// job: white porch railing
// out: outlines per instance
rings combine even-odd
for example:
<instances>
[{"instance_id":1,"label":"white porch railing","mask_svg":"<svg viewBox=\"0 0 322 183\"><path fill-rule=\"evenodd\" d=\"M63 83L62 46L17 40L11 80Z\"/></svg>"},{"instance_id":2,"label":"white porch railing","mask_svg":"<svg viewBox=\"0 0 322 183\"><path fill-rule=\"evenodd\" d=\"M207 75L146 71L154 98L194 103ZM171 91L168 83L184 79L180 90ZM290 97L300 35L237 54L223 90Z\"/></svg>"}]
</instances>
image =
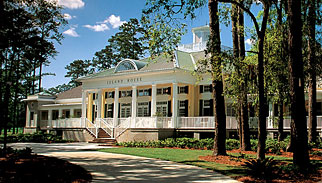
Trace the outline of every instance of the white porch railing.
<instances>
[{"instance_id":1,"label":"white porch railing","mask_svg":"<svg viewBox=\"0 0 322 183\"><path fill-rule=\"evenodd\" d=\"M103 118L104 121L110 126L114 127L114 118Z\"/></svg>"},{"instance_id":2,"label":"white porch railing","mask_svg":"<svg viewBox=\"0 0 322 183\"><path fill-rule=\"evenodd\" d=\"M317 116L317 128L321 129L322 131L322 116Z\"/></svg>"},{"instance_id":3,"label":"white porch railing","mask_svg":"<svg viewBox=\"0 0 322 183\"><path fill-rule=\"evenodd\" d=\"M36 124L35 120L30 120L30 127L37 127Z\"/></svg>"},{"instance_id":4,"label":"white porch railing","mask_svg":"<svg viewBox=\"0 0 322 183\"><path fill-rule=\"evenodd\" d=\"M106 133L112 137L113 137L113 136L114 129L113 120L111 124L111 120L108 118L103 118L105 119L100 118L99 120L98 118L99 126L99 127L105 131Z\"/></svg>"},{"instance_id":5,"label":"white porch railing","mask_svg":"<svg viewBox=\"0 0 322 183\"><path fill-rule=\"evenodd\" d=\"M156 128L157 126L156 122L156 118L152 117L136 117L135 128Z\"/></svg>"},{"instance_id":6,"label":"white porch railing","mask_svg":"<svg viewBox=\"0 0 322 183\"><path fill-rule=\"evenodd\" d=\"M189 52L201 51L206 49L207 43L208 42L205 41L197 43L186 44L182 44L178 45L178 50L182 51Z\"/></svg>"},{"instance_id":7,"label":"white porch railing","mask_svg":"<svg viewBox=\"0 0 322 183\"><path fill-rule=\"evenodd\" d=\"M226 129L237 129L238 127L238 125L236 117L228 116L226 116Z\"/></svg>"},{"instance_id":8,"label":"white porch railing","mask_svg":"<svg viewBox=\"0 0 322 183\"><path fill-rule=\"evenodd\" d=\"M86 118L85 119L85 126L88 131L96 138L97 138L98 134L98 129L96 125L97 124L94 124L89 120Z\"/></svg>"},{"instance_id":9,"label":"white porch railing","mask_svg":"<svg viewBox=\"0 0 322 183\"><path fill-rule=\"evenodd\" d=\"M159 128L172 128L173 126L173 124L172 117L154 117L156 121L156 127Z\"/></svg>"},{"instance_id":10,"label":"white porch railing","mask_svg":"<svg viewBox=\"0 0 322 183\"><path fill-rule=\"evenodd\" d=\"M117 122L116 126L114 130L114 137L116 138L120 136L122 134L129 128L130 128L131 121L131 117L127 117L129 118L119 118Z\"/></svg>"},{"instance_id":11,"label":"white porch railing","mask_svg":"<svg viewBox=\"0 0 322 183\"><path fill-rule=\"evenodd\" d=\"M178 117L178 128L215 128L214 121L214 117Z\"/></svg>"},{"instance_id":12,"label":"white porch railing","mask_svg":"<svg viewBox=\"0 0 322 183\"><path fill-rule=\"evenodd\" d=\"M67 119L63 119L53 120L50 122L46 120L41 120L40 123L40 127L41 129L56 128L84 128L85 126L84 122L80 119L82 118L65 118Z\"/></svg>"}]
</instances>

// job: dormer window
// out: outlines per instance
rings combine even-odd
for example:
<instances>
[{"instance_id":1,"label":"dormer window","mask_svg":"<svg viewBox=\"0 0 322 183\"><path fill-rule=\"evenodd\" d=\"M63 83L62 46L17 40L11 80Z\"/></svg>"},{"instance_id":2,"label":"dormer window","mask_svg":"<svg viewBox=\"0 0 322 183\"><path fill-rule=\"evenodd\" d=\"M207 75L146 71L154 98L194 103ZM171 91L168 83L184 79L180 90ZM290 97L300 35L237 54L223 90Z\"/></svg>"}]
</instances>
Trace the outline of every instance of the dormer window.
<instances>
[{"instance_id":1,"label":"dormer window","mask_svg":"<svg viewBox=\"0 0 322 183\"><path fill-rule=\"evenodd\" d=\"M128 59L126 59L120 62L119 63L116 67L114 72L121 72L132 71L136 71L140 69L146 65L146 63L134 60Z\"/></svg>"}]
</instances>

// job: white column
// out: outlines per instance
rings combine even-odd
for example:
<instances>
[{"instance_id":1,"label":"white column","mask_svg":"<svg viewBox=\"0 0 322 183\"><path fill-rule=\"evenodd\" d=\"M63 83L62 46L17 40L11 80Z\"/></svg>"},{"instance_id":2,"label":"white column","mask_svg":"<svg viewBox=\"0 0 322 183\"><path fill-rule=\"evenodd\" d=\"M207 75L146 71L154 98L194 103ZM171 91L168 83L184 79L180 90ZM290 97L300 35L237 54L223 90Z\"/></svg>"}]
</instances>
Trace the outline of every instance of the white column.
<instances>
[{"instance_id":1,"label":"white column","mask_svg":"<svg viewBox=\"0 0 322 183\"><path fill-rule=\"evenodd\" d=\"M173 86L172 92L173 90L172 105L172 119L173 123L172 126L173 128L177 127L177 123L178 109L178 101L177 97L178 91L178 87L177 83L173 83L172 88Z\"/></svg>"},{"instance_id":2,"label":"white column","mask_svg":"<svg viewBox=\"0 0 322 183\"><path fill-rule=\"evenodd\" d=\"M30 111L29 106L27 103L26 116L26 127L31 127L30 115Z\"/></svg>"},{"instance_id":3,"label":"white column","mask_svg":"<svg viewBox=\"0 0 322 183\"><path fill-rule=\"evenodd\" d=\"M70 118L74 118L75 117L74 114L74 109L73 106L70 110Z\"/></svg>"},{"instance_id":4,"label":"white column","mask_svg":"<svg viewBox=\"0 0 322 183\"><path fill-rule=\"evenodd\" d=\"M87 95L86 91L83 91L82 94L82 116L80 117L85 118L86 118L86 106L87 108L86 103L86 95Z\"/></svg>"},{"instance_id":5,"label":"white column","mask_svg":"<svg viewBox=\"0 0 322 183\"><path fill-rule=\"evenodd\" d=\"M81 123L84 128L85 126L86 113L87 105L86 101L87 93L87 92L83 90L82 93L82 108Z\"/></svg>"},{"instance_id":6,"label":"white column","mask_svg":"<svg viewBox=\"0 0 322 183\"><path fill-rule=\"evenodd\" d=\"M269 128L273 128L273 119L274 121L273 117L274 119L273 112L273 106L271 102L269 104L269 111L268 122L267 127Z\"/></svg>"},{"instance_id":7,"label":"white column","mask_svg":"<svg viewBox=\"0 0 322 183\"><path fill-rule=\"evenodd\" d=\"M131 127L134 128L135 126L136 121L137 109L137 86L133 86L132 89L132 113L131 118L132 116Z\"/></svg>"},{"instance_id":8,"label":"white column","mask_svg":"<svg viewBox=\"0 0 322 183\"><path fill-rule=\"evenodd\" d=\"M102 100L102 90L101 88L98 92L97 103L97 119L100 119L101 118L101 114Z\"/></svg>"},{"instance_id":9,"label":"white column","mask_svg":"<svg viewBox=\"0 0 322 183\"><path fill-rule=\"evenodd\" d=\"M63 115L63 109L59 109L59 113L58 118L61 119Z\"/></svg>"},{"instance_id":10,"label":"white column","mask_svg":"<svg viewBox=\"0 0 322 183\"><path fill-rule=\"evenodd\" d=\"M119 104L119 88L115 88L114 103L114 107L113 111L114 111L113 118L114 128L117 124L119 111L119 106L118 108Z\"/></svg>"},{"instance_id":11,"label":"white column","mask_svg":"<svg viewBox=\"0 0 322 183\"><path fill-rule=\"evenodd\" d=\"M50 108L48 111L48 121L47 126L52 127L53 127L52 122L52 111Z\"/></svg>"},{"instance_id":12,"label":"white column","mask_svg":"<svg viewBox=\"0 0 322 183\"><path fill-rule=\"evenodd\" d=\"M156 113L156 95L157 89L156 85L152 85L152 93L151 108L151 117L155 115Z\"/></svg>"}]
</instances>

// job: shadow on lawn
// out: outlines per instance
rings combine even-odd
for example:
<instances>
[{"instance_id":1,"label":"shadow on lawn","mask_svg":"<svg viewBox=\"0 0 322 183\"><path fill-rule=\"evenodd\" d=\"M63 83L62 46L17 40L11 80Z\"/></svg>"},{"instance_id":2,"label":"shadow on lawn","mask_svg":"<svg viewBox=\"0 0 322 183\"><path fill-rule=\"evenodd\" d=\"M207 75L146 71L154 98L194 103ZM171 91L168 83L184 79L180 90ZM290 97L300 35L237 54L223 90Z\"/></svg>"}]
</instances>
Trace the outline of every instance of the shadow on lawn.
<instances>
[{"instance_id":1,"label":"shadow on lawn","mask_svg":"<svg viewBox=\"0 0 322 183\"><path fill-rule=\"evenodd\" d=\"M80 166L67 162L69 161L59 159L54 157L49 157L37 155L19 156L14 155L4 158L4 157L0 159L0 182L67 182L89 182L93 179L90 173Z\"/></svg>"}]
</instances>

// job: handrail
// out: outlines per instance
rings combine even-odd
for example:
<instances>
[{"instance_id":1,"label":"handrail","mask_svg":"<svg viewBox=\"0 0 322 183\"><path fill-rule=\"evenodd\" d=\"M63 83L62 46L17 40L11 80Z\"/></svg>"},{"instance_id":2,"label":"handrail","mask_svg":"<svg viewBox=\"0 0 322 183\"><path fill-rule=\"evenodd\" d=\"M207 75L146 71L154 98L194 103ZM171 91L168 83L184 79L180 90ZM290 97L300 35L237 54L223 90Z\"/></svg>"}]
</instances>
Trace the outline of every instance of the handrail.
<instances>
[{"instance_id":1,"label":"handrail","mask_svg":"<svg viewBox=\"0 0 322 183\"><path fill-rule=\"evenodd\" d=\"M129 118L124 119L126 120L119 118L118 121L119 119L118 124L115 129L115 138L119 137L121 135L130 127L131 121L131 117L127 117ZM119 130L121 131L118 131Z\"/></svg>"},{"instance_id":2,"label":"handrail","mask_svg":"<svg viewBox=\"0 0 322 183\"><path fill-rule=\"evenodd\" d=\"M98 129L96 125L97 124L94 124L89 120L86 118L85 117L85 122L86 128L96 139L98 135Z\"/></svg>"},{"instance_id":3,"label":"handrail","mask_svg":"<svg viewBox=\"0 0 322 183\"><path fill-rule=\"evenodd\" d=\"M103 120L105 119L100 118L100 128L102 129L109 135L113 138L114 134L113 133L114 130L112 129L114 129L112 125L108 124L107 121Z\"/></svg>"}]
</instances>

